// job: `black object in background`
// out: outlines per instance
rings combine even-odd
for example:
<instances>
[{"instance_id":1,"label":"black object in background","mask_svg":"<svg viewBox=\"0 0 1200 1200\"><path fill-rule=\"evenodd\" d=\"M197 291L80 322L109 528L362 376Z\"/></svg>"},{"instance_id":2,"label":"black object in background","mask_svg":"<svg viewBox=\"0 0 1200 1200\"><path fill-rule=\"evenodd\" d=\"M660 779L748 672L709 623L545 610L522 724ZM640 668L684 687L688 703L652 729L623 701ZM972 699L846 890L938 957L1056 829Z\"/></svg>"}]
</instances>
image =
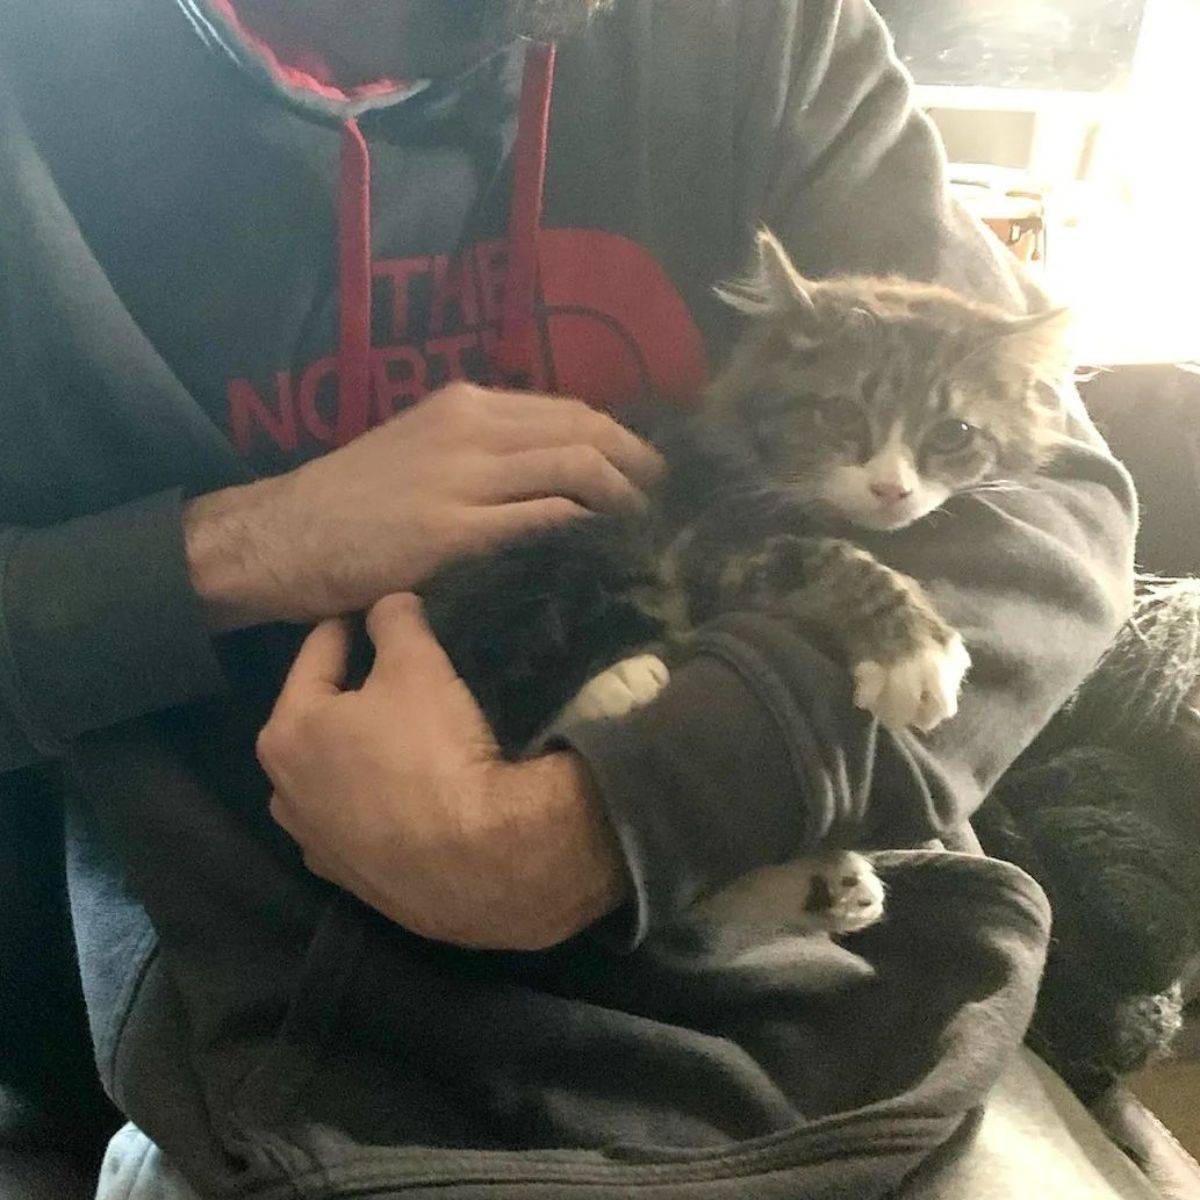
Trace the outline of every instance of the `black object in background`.
<instances>
[{"instance_id":1,"label":"black object in background","mask_svg":"<svg viewBox=\"0 0 1200 1200\"><path fill-rule=\"evenodd\" d=\"M1056 91L1101 92L1119 89L1129 76L1147 0L883 0L874 0L875 6L893 31L899 56L920 84L978 86Z\"/></svg>"}]
</instances>

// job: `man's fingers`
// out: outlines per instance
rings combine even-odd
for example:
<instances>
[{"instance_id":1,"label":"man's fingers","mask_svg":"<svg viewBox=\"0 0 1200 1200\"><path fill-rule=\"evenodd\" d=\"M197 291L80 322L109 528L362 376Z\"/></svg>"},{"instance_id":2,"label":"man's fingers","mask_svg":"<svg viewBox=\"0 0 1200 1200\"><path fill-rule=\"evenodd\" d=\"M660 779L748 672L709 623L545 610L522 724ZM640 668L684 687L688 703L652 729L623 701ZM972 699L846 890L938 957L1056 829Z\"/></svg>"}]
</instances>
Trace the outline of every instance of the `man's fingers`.
<instances>
[{"instance_id":1,"label":"man's fingers","mask_svg":"<svg viewBox=\"0 0 1200 1200\"><path fill-rule=\"evenodd\" d=\"M501 453L513 454L540 448L572 446L590 447L599 452L636 486L646 488L661 476L663 468L662 458L654 449L610 416L573 399L527 394L487 393L487 428L488 448Z\"/></svg>"},{"instance_id":2,"label":"man's fingers","mask_svg":"<svg viewBox=\"0 0 1200 1200\"><path fill-rule=\"evenodd\" d=\"M325 700L341 694L347 667L350 633L343 620L328 620L317 626L306 638L288 674L270 717L258 735L256 749L259 761L274 783L285 773L296 735L296 718L316 701ZM277 798L272 798L272 815L287 830L289 825L276 814Z\"/></svg>"},{"instance_id":3,"label":"man's fingers","mask_svg":"<svg viewBox=\"0 0 1200 1200\"><path fill-rule=\"evenodd\" d=\"M295 840L297 837L297 825L294 811L278 791L274 791L270 799L269 806L269 812L273 820L287 833Z\"/></svg>"},{"instance_id":4,"label":"man's fingers","mask_svg":"<svg viewBox=\"0 0 1200 1200\"><path fill-rule=\"evenodd\" d=\"M594 512L622 512L640 507L646 503L640 490L598 450L591 446L574 444L519 452L492 461L490 468L495 473L494 494L496 500L508 502L549 497L567 498Z\"/></svg>"},{"instance_id":5,"label":"man's fingers","mask_svg":"<svg viewBox=\"0 0 1200 1200\"><path fill-rule=\"evenodd\" d=\"M590 516L589 510L565 497L552 496L494 506L478 510L474 516L473 524L482 546L506 543L536 531L548 529Z\"/></svg>"},{"instance_id":6,"label":"man's fingers","mask_svg":"<svg viewBox=\"0 0 1200 1200\"><path fill-rule=\"evenodd\" d=\"M343 690L347 670L350 642L350 630L344 619L322 621L306 638L288 674L276 705L276 712L313 699L336 695Z\"/></svg>"},{"instance_id":7,"label":"man's fingers","mask_svg":"<svg viewBox=\"0 0 1200 1200\"><path fill-rule=\"evenodd\" d=\"M420 600L412 593L397 593L383 598L369 610L366 620L367 631L375 648L374 664L363 687L368 687L374 682L385 682L389 687L404 686L418 686L456 675L449 660L427 625Z\"/></svg>"}]
</instances>

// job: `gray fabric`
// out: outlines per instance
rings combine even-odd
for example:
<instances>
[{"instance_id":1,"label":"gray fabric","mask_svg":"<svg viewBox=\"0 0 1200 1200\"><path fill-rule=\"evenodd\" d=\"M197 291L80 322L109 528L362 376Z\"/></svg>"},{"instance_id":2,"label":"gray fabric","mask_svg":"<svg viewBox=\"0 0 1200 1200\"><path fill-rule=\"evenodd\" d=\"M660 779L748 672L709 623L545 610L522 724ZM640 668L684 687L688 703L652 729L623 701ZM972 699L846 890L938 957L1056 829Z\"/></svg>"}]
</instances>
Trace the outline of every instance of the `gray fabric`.
<instances>
[{"instance_id":1,"label":"gray fabric","mask_svg":"<svg viewBox=\"0 0 1200 1200\"><path fill-rule=\"evenodd\" d=\"M926 1171L903 1187L898 1200L1076 1200L1157 1200L1157 1193L1057 1077L1030 1050L1022 1049L1009 1065L989 1095L981 1119L964 1150L946 1169ZM188 1184L141 1131L130 1124L113 1137L105 1159L95 1200L201 1200Z\"/></svg>"}]
</instances>

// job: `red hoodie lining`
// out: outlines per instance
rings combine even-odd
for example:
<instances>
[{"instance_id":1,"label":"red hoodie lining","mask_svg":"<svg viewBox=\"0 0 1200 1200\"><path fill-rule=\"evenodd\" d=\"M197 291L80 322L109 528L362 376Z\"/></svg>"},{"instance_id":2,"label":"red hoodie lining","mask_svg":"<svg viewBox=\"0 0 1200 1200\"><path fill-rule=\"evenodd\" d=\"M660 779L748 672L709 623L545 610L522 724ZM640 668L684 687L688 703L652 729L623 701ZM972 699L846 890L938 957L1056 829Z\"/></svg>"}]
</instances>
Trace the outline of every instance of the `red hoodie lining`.
<instances>
[{"instance_id":1,"label":"red hoodie lining","mask_svg":"<svg viewBox=\"0 0 1200 1200\"><path fill-rule=\"evenodd\" d=\"M236 9L232 0L210 0L214 7L218 9L236 35L260 57L271 73L283 84L292 88L309 92L331 101L344 103L386 95L411 88L411 82L388 79L372 82L345 89L333 84L332 73L315 52L308 48L290 48L274 46L248 26ZM295 61L286 61L282 54Z\"/></svg>"},{"instance_id":2,"label":"red hoodie lining","mask_svg":"<svg viewBox=\"0 0 1200 1200\"><path fill-rule=\"evenodd\" d=\"M531 383L534 353L534 309L537 268L537 236L541 226L548 143L550 107L555 61L555 47L551 44L531 44L527 47L514 148L508 236L508 256L500 338L490 365L498 380L511 386L526 387Z\"/></svg>"}]
</instances>

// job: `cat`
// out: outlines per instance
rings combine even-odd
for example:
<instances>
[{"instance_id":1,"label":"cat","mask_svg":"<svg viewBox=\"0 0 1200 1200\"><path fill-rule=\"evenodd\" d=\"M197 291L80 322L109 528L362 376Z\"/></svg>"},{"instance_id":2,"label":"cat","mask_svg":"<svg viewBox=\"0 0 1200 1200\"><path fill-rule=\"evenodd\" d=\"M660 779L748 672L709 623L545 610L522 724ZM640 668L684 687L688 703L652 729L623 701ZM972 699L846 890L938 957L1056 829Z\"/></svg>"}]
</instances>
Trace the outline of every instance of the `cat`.
<instances>
[{"instance_id":1,"label":"cat","mask_svg":"<svg viewBox=\"0 0 1200 1200\"><path fill-rule=\"evenodd\" d=\"M749 609L790 621L844 663L853 676L855 703L892 729L928 732L954 715L970 658L961 636L941 618L919 583L884 565L852 540L857 530L887 533L920 521L955 496L1015 485L1050 462L1063 432L1062 389L1071 377L1065 309L1018 318L938 286L895 278L804 279L771 232L757 236L757 274L717 293L745 319L746 331L694 408L661 413L643 431L662 449L669 470L645 512L623 518L597 517L523 540L495 554L457 564L433 580L423 593L431 626L483 709L507 755L537 751L574 722L615 718L652 701L670 681L670 648L718 613ZM697 906L696 915L715 925L754 922L756 913L784 913L791 932L843 934L863 929L883 916L883 886L864 856L840 850L757 871Z\"/></svg>"}]
</instances>

